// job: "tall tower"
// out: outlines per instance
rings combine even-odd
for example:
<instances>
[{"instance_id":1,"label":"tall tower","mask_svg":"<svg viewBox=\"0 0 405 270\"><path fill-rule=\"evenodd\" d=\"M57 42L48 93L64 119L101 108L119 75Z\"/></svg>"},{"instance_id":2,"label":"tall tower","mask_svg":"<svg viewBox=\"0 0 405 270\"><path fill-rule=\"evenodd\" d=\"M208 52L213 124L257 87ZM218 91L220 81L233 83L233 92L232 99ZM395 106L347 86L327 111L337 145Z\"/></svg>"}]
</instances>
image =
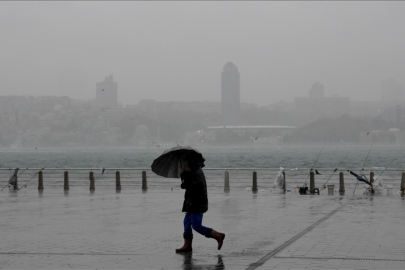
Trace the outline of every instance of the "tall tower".
<instances>
[{"instance_id":1,"label":"tall tower","mask_svg":"<svg viewBox=\"0 0 405 270\"><path fill-rule=\"evenodd\" d=\"M102 82L96 83L96 101L98 106L100 107L113 109L117 108L117 83L113 81L113 75L111 75L107 77L106 76L104 81Z\"/></svg>"},{"instance_id":2,"label":"tall tower","mask_svg":"<svg viewBox=\"0 0 405 270\"><path fill-rule=\"evenodd\" d=\"M224 65L223 70L221 74L221 108L223 123L223 125L236 125L239 123L240 105L240 75L236 66L231 62L229 62Z\"/></svg>"}]
</instances>

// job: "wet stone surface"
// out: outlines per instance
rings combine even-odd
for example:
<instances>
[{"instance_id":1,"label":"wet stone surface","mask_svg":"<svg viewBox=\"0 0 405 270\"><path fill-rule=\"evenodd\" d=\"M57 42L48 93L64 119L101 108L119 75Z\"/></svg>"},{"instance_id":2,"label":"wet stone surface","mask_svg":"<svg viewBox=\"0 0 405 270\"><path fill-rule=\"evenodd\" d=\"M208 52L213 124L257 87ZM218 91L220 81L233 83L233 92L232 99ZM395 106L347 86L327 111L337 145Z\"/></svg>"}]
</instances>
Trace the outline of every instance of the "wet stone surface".
<instances>
[{"instance_id":1,"label":"wet stone surface","mask_svg":"<svg viewBox=\"0 0 405 270\"><path fill-rule=\"evenodd\" d=\"M0 193L0 202L2 217L0 222L2 230L0 242L1 269L304 269L405 269L405 216L405 199L398 194L375 196L351 195L341 196L313 195L301 196L297 193L276 194L265 191L254 193L244 190L233 190L229 193L224 193L220 190L209 190L209 210L204 216L203 225L225 233L226 237L222 250L218 252L216 241L194 233L193 254L176 254L175 249L182 246L182 222L184 215L181 211L184 192L177 190L156 190L145 192L138 190L123 189L119 194L110 189L97 188L93 194L83 187L72 187L66 195L61 189L46 189L41 194L34 188L23 189L18 192L6 190Z\"/></svg>"}]
</instances>

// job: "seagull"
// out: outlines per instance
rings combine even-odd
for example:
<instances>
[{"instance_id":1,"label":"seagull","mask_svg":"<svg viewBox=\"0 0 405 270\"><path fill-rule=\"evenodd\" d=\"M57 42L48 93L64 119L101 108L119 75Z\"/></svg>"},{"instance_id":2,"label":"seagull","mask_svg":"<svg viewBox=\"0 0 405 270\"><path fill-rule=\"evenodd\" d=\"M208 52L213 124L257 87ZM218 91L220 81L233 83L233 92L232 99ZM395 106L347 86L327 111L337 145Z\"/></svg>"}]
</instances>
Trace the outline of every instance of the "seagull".
<instances>
[{"instance_id":1,"label":"seagull","mask_svg":"<svg viewBox=\"0 0 405 270\"><path fill-rule=\"evenodd\" d=\"M104 91L104 89L100 90L103 91Z\"/></svg>"},{"instance_id":2,"label":"seagull","mask_svg":"<svg viewBox=\"0 0 405 270\"><path fill-rule=\"evenodd\" d=\"M369 135L369 132L367 132L367 135Z\"/></svg>"},{"instance_id":3,"label":"seagull","mask_svg":"<svg viewBox=\"0 0 405 270\"><path fill-rule=\"evenodd\" d=\"M260 137L255 137L255 141L256 140Z\"/></svg>"}]
</instances>

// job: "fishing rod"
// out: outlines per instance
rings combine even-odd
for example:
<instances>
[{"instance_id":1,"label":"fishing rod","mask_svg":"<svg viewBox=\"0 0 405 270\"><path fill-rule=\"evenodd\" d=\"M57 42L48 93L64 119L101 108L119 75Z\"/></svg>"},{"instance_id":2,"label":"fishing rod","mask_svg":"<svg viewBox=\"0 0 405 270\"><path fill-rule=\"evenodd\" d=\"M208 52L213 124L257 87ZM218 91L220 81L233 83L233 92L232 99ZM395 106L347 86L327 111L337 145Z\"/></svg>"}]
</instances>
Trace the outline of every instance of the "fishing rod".
<instances>
[{"instance_id":1,"label":"fishing rod","mask_svg":"<svg viewBox=\"0 0 405 270\"><path fill-rule=\"evenodd\" d=\"M330 179L331 179L334 174L344 162L346 158L349 154L348 152L346 155L339 164L334 170L333 172L324 184L321 189L322 190L326 189L326 185Z\"/></svg>"},{"instance_id":2,"label":"fishing rod","mask_svg":"<svg viewBox=\"0 0 405 270\"><path fill-rule=\"evenodd\" d=\"M17 190L20 190L25 187L27 187L27 185L34 177L38 175L40 171L44 170L47 165L49 164L52 159L50 160L46 163L44 167L43 167L37 172L23 185Z\"/></svg>"},{"instance_id":3,"label":"fishing rod","mask_svg":"<svg viewBox=\"0 0 405 270\"><path fill-rule=\"evenodd\" d=\"M15 180L20 176L27 171L29 167L34 163L32 161L27 167L27 168L20 173L18 175L19 168L15 168L13 175L10 178L8 184L3 187L0 191L2 191L7 187L11 187L9 186L15 185Z\"/></svg>"},{"instance_id":4,"label":"fishing rod","mask_svg":"<svg viewBox=\"0 0 405 270\"><path fill-rule=\"evenodd\" d=\"M2 192L6 187L11 187L9 186L15 185L15 180L20 176L27 171L28 171L28 169L33 163L32 161L31 164L23 171L19 174L17 174L19 169L20 168L16 168L14 173L9 180L8 184L3 187L0 191ZM26 186L26 184L30 181L42 170L48 165L51 160L49 160L45 165L44 167L40 169L37 173L28 180L22 187ZM12 180L14 180L14 182L12 185ZM17 189L20 190L21 188Z\"/></svg>"},{"instance_id":5,"label":"fishing rod","mask_svg":"<svg viewBox=\"0 0 405 270\"><path fill-rule=\"evenodd\" d=\"M19 168L15 168L14 172L9 179L8 182L0 191L3 191L6 187L10 187L12 182L13 183L15 184L15 180L17 179L18 175L17 175Z\"/></svg>"},{"instance_id":6,"label":"fishing rod","mask_svg":"<svg viewBox=\"0 0 405 270\"><path fill-rule=\"evenodd\" d=\"M392 163L393 161L397 159L397 157L394 157L388 164L384 169L377 177L374 181L373 183L378 181L379 177L383 174ZM404 146L402 146L398 152L401 152L403 150Z\"/></svg>"},{"instance_id":7,"label":"fishing rod","mask_svg":"<svg viewBox=\"0 0 405 270\"><path fill-rule=\"evenodd\" d=\"M310 175L310 172L312 172L313 168L317 162L322 151L325 145L325 143L324 143L315 161L310 170L304 183L304 187L305 187L308 185L306 184L308 179Z\"/></svg>"},{"instance_id":8,"label":"fishing rod","mask_svg":"<svg viewBox=\"0 0 405 270\"><path fill-rule=\"evenodd\" d=\"M35 176L39 174L40 171L44 170L44 167L42 168L29 179L22 187L17 190L20 190L25 187L27 187L27 185Z\"/></svg>"},{"instance_id":9,"label":"fishing rod","mask_svg":"<svg viewBox=\"0 0 405 270\"><path fill-rule=\"evenodd\" d=\"M363 165L362 170L363 172L364 170L364 166L365 166L367 161L373 145L373 143L372 143L369 150L367 155L366 158L366 159Z\"/></svg>"},{"instance_id":10,"label":"fishing rod","mask_svg":"<svg viewBox=\"0 0 405 270\"><path fill-rule=\"evenodd\" d=\"M372 143L369 150L365 160L363 164L362 168L359 175L362 177L364 177L369 183L369 181L365 175L360 173L364 171L364 166L365 166L367 161L373 145L373 143ZM357 178L358 182L357 180L355 187L353 191L353 196L355 193L355 191L357 187L359 184L359 178ZM371 183L370 185L371 189L372 189Z\"/></svg>"},{"instance_id":11,"label":"fishing rod","mask_svg":"<svg viewBox=\"0 0 405 270\"><path fill-rule=\"evenodd\" d=\"M378 180L380 176L384 173L394 160L398 159L395 157L395 158L391 160L391 161L384 169L377 177L374 181L374 182Z\"/></svg>"}]
</instances>

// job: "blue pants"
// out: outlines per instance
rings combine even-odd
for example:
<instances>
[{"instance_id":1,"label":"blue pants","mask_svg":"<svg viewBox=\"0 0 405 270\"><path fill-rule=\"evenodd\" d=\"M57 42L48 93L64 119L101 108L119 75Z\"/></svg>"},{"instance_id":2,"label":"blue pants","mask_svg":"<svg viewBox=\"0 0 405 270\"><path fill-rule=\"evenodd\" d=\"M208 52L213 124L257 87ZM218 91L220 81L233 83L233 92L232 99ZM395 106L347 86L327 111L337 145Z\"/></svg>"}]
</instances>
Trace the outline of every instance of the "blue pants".
<instances>
[{"instance_id":1,"label":"blue pants","mask_svg":"<svg viewBox=\"0 0 405 270\"><path fill-rule=\"evenodd\" d=\"M183 223L184 223L184 235L191 235L192 233L192 229L193 229L199 233L207 237L211 234L212 229L210 228L204 227L202 224L203 214L201 213L186 213Z\"/></svg>"}]
</instances>

